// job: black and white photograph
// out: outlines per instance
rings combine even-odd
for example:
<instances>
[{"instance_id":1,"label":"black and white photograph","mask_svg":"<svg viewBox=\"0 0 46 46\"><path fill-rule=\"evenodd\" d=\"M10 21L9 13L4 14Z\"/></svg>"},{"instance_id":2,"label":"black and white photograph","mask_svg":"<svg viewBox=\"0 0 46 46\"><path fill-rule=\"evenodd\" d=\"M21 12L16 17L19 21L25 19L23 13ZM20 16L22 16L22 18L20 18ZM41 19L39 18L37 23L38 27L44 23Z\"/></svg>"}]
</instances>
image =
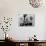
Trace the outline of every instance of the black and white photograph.
<instances>
[{"instance_id":1,"label":"black and white photograph","mask_svg":"<svg viewBox=\"0 0 46 46\"><path fill-rule=\"evenodd\" d=\"M34 26L35 22L34 23L35 19L35 16L31 14L22 14L24 15L20 17L19 21L19 25L22 26Z\"/></svg>"}]
</instances>

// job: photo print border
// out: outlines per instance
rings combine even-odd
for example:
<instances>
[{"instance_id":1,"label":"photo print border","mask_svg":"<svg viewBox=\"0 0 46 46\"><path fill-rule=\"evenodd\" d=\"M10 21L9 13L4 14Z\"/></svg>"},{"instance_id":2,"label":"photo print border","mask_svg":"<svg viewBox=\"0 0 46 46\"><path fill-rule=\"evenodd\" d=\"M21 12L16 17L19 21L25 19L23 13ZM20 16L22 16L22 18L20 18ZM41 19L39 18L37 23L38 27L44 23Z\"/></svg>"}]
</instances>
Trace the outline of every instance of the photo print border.
<instances>
[{"instance_id":1,"label":"photo print border","mask_svg":"<svg viewBox=\"0 0 46 46\"><path fill-rule=\"evenodd\" d=\"M22 26L20 27L25 26L34 26L35 24L35 15L33 14L21 14L23 15L19 15L19 26Z\"/></svg>"}]
</instances>

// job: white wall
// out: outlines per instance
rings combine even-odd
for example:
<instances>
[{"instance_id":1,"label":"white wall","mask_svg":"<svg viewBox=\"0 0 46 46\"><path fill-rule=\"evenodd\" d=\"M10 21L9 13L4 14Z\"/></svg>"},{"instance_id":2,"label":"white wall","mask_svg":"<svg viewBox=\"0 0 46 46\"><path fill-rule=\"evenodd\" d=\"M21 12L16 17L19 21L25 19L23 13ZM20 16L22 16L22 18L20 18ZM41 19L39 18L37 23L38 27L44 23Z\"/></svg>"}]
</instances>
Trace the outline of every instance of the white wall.
<instances>
[{"instance_id":1,"label":"white wall","mask_svg":"<svg viewBox=\"0 0 46 46\"><path fill-rule=\"evenodd\" d=\"M37 35L37 37L39 40L45 40L45 35L46 33L45 33L45 15L46 15L46 8L44 8L45 6L44 7L40 7L40 8L34 8L30 6L29 1L28 0L0 0L0 16L4 17L3 16L6 16L7 17L8 16L8 17L13 17L13 22L12 22L11 30L8 32L13 35L13 37L16 37L16 39L19 39L19 40L27 40L29 37L31 37L35 34ZM27 13L27 14L35 14L35 26L34 27L20 27L18 26L18 21L19 19L18 19L18 14L24 14L24 13ZM2 39L2 36L0 36L1 37L0 39ZM2 31L1 31L2 32ZM1 34L1 33L0 33ZM45 34L44 33L45 33Z\"/></svg>"}]
</instances>

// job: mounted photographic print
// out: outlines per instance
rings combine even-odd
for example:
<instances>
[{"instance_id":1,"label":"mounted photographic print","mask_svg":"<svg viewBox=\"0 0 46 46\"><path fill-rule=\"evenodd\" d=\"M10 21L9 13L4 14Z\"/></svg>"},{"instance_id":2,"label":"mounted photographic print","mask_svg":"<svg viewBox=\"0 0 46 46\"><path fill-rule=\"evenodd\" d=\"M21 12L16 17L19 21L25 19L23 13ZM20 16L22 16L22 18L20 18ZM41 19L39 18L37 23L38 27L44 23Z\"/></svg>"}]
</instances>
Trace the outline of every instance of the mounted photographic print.
<instances>
[{"instance_id":1,"label":"mounted photographic print","mask_svg":"<svg viewBox=\"0 0 46 46\"><path fill-rule=\"evenodd\" d=\"M34 26L35 24L35 16L31 14L24 14L20 16L19 21L19 26Z\"/></svg>"}]
</instances>

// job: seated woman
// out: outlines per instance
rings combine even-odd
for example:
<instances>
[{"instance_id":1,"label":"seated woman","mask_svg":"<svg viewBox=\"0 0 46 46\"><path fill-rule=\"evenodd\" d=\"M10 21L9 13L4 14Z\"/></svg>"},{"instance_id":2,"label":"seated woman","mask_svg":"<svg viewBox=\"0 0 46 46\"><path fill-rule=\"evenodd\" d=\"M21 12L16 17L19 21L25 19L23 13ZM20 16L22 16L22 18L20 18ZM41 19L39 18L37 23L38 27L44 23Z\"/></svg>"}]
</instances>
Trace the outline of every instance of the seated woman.
<instances>
[{"instance_id":1,"label":"seated woman","mask_svg":"<svg viewBox=\"0 0 46 46\"><path fill-rule=\"evenodd\" d=\"M38 41L36 36L35 34L32 38L35 40L33 41Z\"/></svg>"}]
</instances>

